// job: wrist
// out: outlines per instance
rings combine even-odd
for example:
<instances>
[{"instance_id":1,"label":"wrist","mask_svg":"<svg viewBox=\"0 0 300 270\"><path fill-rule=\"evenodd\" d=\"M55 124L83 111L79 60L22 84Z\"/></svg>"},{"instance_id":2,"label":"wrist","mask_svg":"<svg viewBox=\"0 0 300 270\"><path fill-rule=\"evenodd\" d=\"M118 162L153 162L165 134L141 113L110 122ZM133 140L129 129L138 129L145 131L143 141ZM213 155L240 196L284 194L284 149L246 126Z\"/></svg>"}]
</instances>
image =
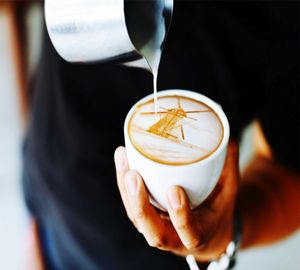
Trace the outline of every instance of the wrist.
<instances>
[{"instance_id":1,"label":"wrist","mask_svg":"<svg viewBox=\"0 0 300 270\"><path fill-rule=\"evenodd\" d=\"M236 254L239 249L241 245L242 235L242 224L240 212L238 207L236 207L234 212L233 219L232 232L232 236L231 241L229 241L224 252L220 255L218 259L211 262L208 266L207 270L223 270L232 269L234 266L236 262Z\"/></svg>"}]
</instances>

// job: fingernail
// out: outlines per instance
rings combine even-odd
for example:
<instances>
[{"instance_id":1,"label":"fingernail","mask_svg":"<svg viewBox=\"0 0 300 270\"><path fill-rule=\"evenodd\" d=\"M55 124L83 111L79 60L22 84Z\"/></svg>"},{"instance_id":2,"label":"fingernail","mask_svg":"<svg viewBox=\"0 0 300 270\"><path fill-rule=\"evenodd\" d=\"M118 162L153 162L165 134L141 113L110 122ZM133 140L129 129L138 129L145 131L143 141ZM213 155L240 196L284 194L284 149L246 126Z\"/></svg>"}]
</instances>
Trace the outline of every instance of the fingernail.
<instances>
[{"instance_id":1,"label":"fingernail","mask_svg":"<svg viewBox=\"0 0 300 270\"><path fill-rule=\"evenodd\" d=\"M116 166L118 171L123 171L125 168L126 164L126 160L124 154L125 153L119 153L119 155L117 157L116 162Z\"/></svg>"},{"instance_id":2,"label":"fingernail","mask_svg":"<svg viewBox=\"0 0 300 270\"><path fill-rule=\"evenodd\" d=\"M173 210L179 210L177 209L181 208L181 195L179 189L175 187L171 187L168 191L167 196L168 196L168 200L170 205Z\"/></svg>"},{"instance_id":3,"label":"fingernail","mask_svg":"<svg viewBox=\"0 0 300 270\"><path fill-rule=\"evenodd\" d=\"M137 192L138 185L137 178L135 175L130 176L132 177L127 177L126 181L127 191L128 191L130 195L135 195Z\"/></svg>"}]
</instances>

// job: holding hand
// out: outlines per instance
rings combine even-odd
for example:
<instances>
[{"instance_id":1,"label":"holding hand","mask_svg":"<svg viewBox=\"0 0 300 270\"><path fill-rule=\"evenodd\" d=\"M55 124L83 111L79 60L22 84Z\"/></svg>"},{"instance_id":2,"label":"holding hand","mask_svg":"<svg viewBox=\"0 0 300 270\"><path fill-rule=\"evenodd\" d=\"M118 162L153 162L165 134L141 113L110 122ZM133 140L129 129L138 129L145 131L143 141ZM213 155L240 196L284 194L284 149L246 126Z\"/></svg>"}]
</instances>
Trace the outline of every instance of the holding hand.
<instances>
[{"instance_id":1,"label":"holding hand","mask_svg":"<svg viewBox=\"0 0 300 270\"><path fill-rule=\"evenodd\" d=\"M232 141L228 144L228 151L226 160L222 174L217 185L211 195L199 206L193 210L190 209L187 196L183 189L178 186L171 187L166 194L168 202L168 215L152 206L149 201L149 195L141 177L136 171L129 170L125 147L119 147L115 153L115 160L118 185L125 208L130 219L136 227L144 236L150 246L175 253L184 256L191 254L195 256L198 261L208 261L216 258L225 250L228 243L232 240L233 220L233 215L239 179L238 156L238 144Z\"/></svg>"}]
</instances>

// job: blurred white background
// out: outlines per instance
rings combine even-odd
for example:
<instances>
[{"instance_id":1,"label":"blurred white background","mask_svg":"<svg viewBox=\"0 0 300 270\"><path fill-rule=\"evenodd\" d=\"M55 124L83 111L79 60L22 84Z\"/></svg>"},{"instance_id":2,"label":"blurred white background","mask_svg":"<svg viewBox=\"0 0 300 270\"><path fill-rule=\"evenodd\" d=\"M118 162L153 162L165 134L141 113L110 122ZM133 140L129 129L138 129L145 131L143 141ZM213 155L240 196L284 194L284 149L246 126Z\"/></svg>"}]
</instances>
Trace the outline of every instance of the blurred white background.
<instances>
[{"instance_id":1,"label":"blurred white background","mask_svg":"<svg viewBox=\"0 0 300 270\"><path fill-rule=\"evenodd\" d=\"M8 20L4 13L0 11L0 269L9 270L21 269L24 262L24 254L27 223L26 213L21 194L20 178L21 166L20 150L22 137L22 132L18 96L16 79L14 69L14 63L11 54L11 45L9 35Z\"/></svg>"},{"instance_id":2,"label":"blurred white background","mask_svg":"<svg viewBox=\"0 0 300 270\"><path fill-rule=\"evenodd\" d=\"M22 196L20 180L21 170L21 158L20 151L22 142L23 132L20 115L18 91L15 74L15 68L12 56L12 47L6 13L0 10L0 269L7 270L23 270L27 249L28 219ZM239 253L236 270L251 270L255 269L268 270L280 270L284 269L295 270L300 270L300 231L298 233L279 243L268 247L258 248L245 251ZM30 10L27 23L29 28L30 37L29 44L30 49L29 53L30 57L29 68L33 72L40 50L40 35L41 15L39 6L37 4ZM251 129L248 129L244 137L245 144L243 144L241 157L242 163L246 162L251 154L250 144Z\"/></svg>"}]
</instances>

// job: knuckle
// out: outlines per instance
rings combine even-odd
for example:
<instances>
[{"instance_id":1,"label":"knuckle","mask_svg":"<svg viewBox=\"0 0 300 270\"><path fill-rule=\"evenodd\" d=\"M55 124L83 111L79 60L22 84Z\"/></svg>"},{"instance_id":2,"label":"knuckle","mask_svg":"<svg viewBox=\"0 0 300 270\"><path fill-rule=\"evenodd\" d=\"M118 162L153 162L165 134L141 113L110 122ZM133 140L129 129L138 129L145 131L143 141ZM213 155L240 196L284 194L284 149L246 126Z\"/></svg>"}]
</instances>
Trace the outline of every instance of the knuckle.
<instances>
[{"instance_id":1,"label":"knuckle","mask_svg":"<svg viewBox=\"0 0 300 270\"><path fill-rule=\"evenodd\" d=\"M128 170L125 174L124 178L125 180L126 181L127 181L135 177L135 171L131 170Z\"/></svg>"},{"instance_id":2,"label":"knuckle","mask_svg":"<svg viewBox=\"0 0 300 270\"><path fill-rule=\"evenodd\" d=\"M164 249L166 246L166 239L163 237L159 236L155 236L148 240L148 244L152 247L158 248L160 249Z\"/></svg>"},{"instance_id":3,"label":"knuckle","mask_svg":"<svg viewBox=\"0 0 300 270\"><path fill-rule=\"evenodd\" d=\"M180 223L177 227L179 231L186 232L188 230L189 226L187 222L188 221L183 221L185 222Z\"/></svg>"},{"instance_id":4,"label":"knuckle","mask_svg":"<svg viewBox=\"0 0 300 270\"><path fill-rule=\"evenodd\" d=\"M139 229L138 225L135 220L132 220L132 223L139 233L141 233L140 229Z\"/></svg>"},{"instance_id":5,"label":"knuckle","mask_svg":"<svg viewBox=\"0 0 300 270\"><path fill-rule=\"evenodd\" d=\"M140 203L136 205L133 210L134 218L137 220L142 220L140 221L147 219L148 217L147 205L144 203Z\"/></svg>"},{"instance_id":6,"label":"knuckle","mask_svg":"<svg viewBox=\"0 0 300 270\"><path fill-rule=\"evenodd\" d=\"M147 219L149 214L147 210L147 205L143 203L136 205L134 211L133 209L135 219L139 220L143 220Z\"/></svg>"},{"instance_id":7,"label":"knuckle","mask_svg":"<svg viewBox=\"0 0 300 270\"><path fill-rule=\"evenodd\" d=\"M132 215L129 211L126 211L127 215L127 216L130 220L130 221L134 223L135 221Z\"/></svg>"},{"instance_id":8,"label":"knuckle","mask_svg":"<svg viewBox=\"0 0 300 270\"><path fill-rule=\"evenodd\" d=\"M192 250L200 248L202 245L201 241L199 240L201 239L193 238L191 239L186 243L185 244L186 248L190 250Z\"/></svg>"},{"instance_id":9,"label":"knuckle","mask_svg":"<svg viewBox=\"0 0 300 270\"><path fill-rule=\"evenodd\" d=\"M117 185L119 190L121 194L125 191L125 188L123 182L123 178L122 180L120 176L118 176L117 179Z\"/></svg>"},{"instance_id":10,"label":"knuckle","mask_svg":"<svg viewBox=\"0 0 300 270\"><path fill-rule=\"evenodd\" d=\"M141 220L145 219L146 215L143 209L136 209L134 213L134 215L137 220Z\"/></svg>"}]
</instances>

